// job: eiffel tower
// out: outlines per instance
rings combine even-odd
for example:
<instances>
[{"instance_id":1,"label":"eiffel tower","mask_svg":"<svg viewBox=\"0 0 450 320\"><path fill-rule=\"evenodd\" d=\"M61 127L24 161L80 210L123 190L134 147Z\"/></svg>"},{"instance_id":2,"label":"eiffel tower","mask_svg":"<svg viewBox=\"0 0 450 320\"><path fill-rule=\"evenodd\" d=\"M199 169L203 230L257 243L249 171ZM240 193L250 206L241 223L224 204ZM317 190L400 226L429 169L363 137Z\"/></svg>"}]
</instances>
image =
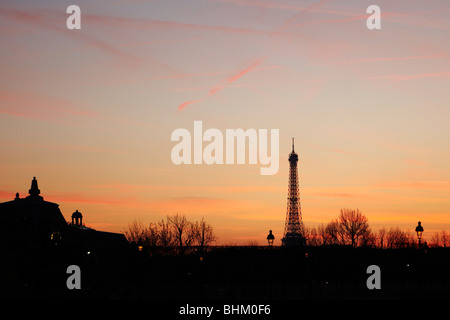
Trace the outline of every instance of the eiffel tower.
<instances>
[{"instance_id":1,"label":"eiffel tower","mask_svg":"<svg viewBox=\"0 0 450 320\"><path fill-rule=\"evenodd\" d=\"M304 228L302 220L299 189L298 171L297 167L298 157L294 150L294 138L292 138L292 151L289 155L289 161L290 165L289 174L289 183L287 203L286 219L283 239L282 240L282 245L286 246L297 245L305 245L306 241L304 234Z\"/></svg>"}]
</instances>

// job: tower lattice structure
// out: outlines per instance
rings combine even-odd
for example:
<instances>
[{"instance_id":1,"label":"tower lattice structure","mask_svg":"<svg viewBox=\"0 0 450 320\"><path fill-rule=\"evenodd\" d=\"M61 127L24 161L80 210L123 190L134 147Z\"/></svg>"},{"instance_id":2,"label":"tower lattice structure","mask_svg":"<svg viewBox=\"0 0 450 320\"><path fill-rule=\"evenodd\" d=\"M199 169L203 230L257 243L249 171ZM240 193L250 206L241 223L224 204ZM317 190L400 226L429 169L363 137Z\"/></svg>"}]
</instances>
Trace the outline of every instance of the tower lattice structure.
<instances>
[{"instance_id":1,"label":"tower lattice structure","mask_svg":"<svg viewBox=\"0 0 450 320\"><path fill-rule=\"evenodd\" d=\"M292 140L292 151L289 155L289 161L290 165L289 174L289 182L287 204L286 219L283 239L282 240L282 245L304 245L306 241L304 234L304 228L302 219L299 188L298 169L298 156L294 150L294 137Z\"/></svg>"}]
</instances>

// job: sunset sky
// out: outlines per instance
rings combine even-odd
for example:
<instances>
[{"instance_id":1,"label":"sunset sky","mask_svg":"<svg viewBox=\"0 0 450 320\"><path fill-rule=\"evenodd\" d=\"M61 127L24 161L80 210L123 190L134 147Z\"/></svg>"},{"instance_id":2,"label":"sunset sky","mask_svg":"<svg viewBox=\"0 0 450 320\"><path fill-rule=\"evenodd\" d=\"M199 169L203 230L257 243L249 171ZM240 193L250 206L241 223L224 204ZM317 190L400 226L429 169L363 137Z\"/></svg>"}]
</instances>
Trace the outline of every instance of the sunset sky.
<instances>
[{"instance_id":1,"label":"sunset sky","mask_svg":"<svg viewBox=\"0 0 450 320\"><path fill-rule=\"evenodd\" d=\"M396 226L412 232L420 219L425 230L424 237L430 241L433 232L450 229L450 3L446 0L321 0L119 0L33 1L1 0L0 12L0 202L12 200L17 192L25 198L35 175L44 200L58 203L67 221L76 209L83 213L86 225L101 231L123 232L132 221L155 222L178 212L195 221L203 218L212 225L219 239L218 244L244 244L254 241L262 243L271 228L279 245L285 221L288 180L288 157L293 136L299 159L300 193L304 225L312 228L337 218L340 208L358 208L366 216L373 231ZM185 128L193 133L194 120L202 120L204 130L215 127L223 132L229 128L280 129L280 168L276 175L260 175L261 165L174 165L171 160L171 150L177 144L169 139L174 129ZM382 8L381 31L366 28L367 7L373 3ZM81 7L81 30L68 30L66 9L71 3Z\"/></svg>"}]
</instances>

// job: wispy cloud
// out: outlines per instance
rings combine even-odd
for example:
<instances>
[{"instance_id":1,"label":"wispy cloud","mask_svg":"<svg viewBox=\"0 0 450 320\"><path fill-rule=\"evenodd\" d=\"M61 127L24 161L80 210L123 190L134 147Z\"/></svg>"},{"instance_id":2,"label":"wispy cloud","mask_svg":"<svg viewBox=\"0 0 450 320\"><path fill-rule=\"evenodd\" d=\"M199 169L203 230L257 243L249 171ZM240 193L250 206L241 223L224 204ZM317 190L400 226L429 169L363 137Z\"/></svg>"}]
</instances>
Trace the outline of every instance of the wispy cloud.
<instances>
[{"instance_id":1,"label":"wispy cloud","mask_svg":"<svg viewBox=\"0 0 450 320\"><path fill-rule=\"evenodd\" d=\"M204 212L209 213L212 207L225 207L229 205L233 205L234 200L216 197L200 196L160 197L152 197L152 198L133 195L101 194L87 194L83 192L48 191L43 195L45 200L56 203L66 207L69 205L75 205L79 207L85 205L107 205L131 209L143 209L162 213L171 214L178 211L183 207L183 213L193 213ZM5 194L11 199L11 193ZM0 191L0 198L4 192Z\"/></svg>"},{"instance_id":2,"label":"wispy cloud","mask_svg":"<svg viewBox=\"0 0 450 320\"><path fill-rule=\"evenodd\" d=\"M67 17L64 11L59 11L52 9L36 9L27 11L3 7L5 8L0 8L0 16L7 19L23 24L34 26L50 30L65 35L69 32L66 27L64 21ZM109 44L103 40L95 37L85 32L71 32L71 38L77 39L83 42L88 46L92 47L127 61L133 61L135 62L139 60L138 58ZM88 15L83 15L83 21L90 16Z\"/></svg>"},{"instance_id":3,"label":"wispy cloud","mask_svg":"<svg viewBox=\"0 0 450 320\"><path fill-rule=\"evenodd\" d=\"M345 198L343 199L352 198L365 198L368 196L352 193L332 192L311 192L310 195L316 195L321 197L338 198Z\"/></svg>"},{"instance_id":4,"label":"wispy cloud","mask_svg":"<svg viewBox=\"0 0 450 320\"><path fill-rule=\"evenodd\" d=\"M98 153L109 153L116 154L123 153L121 150L106 148L102 146L98 147L99 146L92 146L80 145L65 143L52 144L36 143L22 143L14 142L7 140L0 140L0 145L4 147L12 148L13 147L27 149L27 150L34 149L54 150L58 151L71 152L71 151L79 153L80 152L84 152L89 153L93 152Z\"/></svg>"},{"instance_id":5,"label":"wispy cloud","mask_svg":"<svg viewBox=\"0 0 450 320\"><path fill-rule=\"evenodd\" d=\"M115 183L108 183L88 186L93 192L97 192L94 190L101 190L113 193L126 194L135 194L138 192L151 193L155 194L159 191L167 192L168 191L175 191L178 193L187 192L195 194L204 194L210 192L223 194L250 193L276 193L285 191L285 186L259 185L252 184L248 185L238 185L234 184L226 185L191 185L187 186L183 185L167 185L145 184L133 184L118 182Z\"/></svg>"},{"instance_id":6,"label":"wispy cloud","mask_svg":"<svg viewBox=\"0 0 450 320\"><path fill-rule=\"evenodd\" d=\"M424 191L425 190L446 191L450 192L450 181L388 181L384 182L381 182L374 185L374 187L380 188L393 189L416 189Z\"/></svg>"},{"instance_id":7,"label":"wispy cloud","mask_svg":"<svg viewBox=\"0 0 450 320\"><path fill-rule=\"evenodd\" d=\"M229 73L231 71L219 71L215 72L191 73L178 74L163 76L159 76L146 79L149 80L159 80L166 79L183 78L187 78L203 76L211 76L225 74Z\"/></svg>"},{"instance_id":8,"label":"wispy cloud","mask_svg":"<svg viewBox=\"0 0 450 320\"><path fill-rule=\"evenodd\" d=\"M382 18L390 22L400 24L417 26L434 29L450 29L450 20L441 18L435 14L441 14L445 13L448 17L448 12L450 9L448 6L445 7L430 11L419 11L415 12L395 13L385 14L384 15L382 11Z\"/></svg>"},{"instance_id":9,"label":"wispy cloud","mask_svg":"<svg viewBox=\"0 0 450 320\"><path fill-rule=\"evenodd\" d=\"M347 17L341 18L343 17L328 19L310 19L307 21L303 21L297 24L293 25L293 27L300 27L320 25L346 23L363 20L367 20L370 15L372 14L368 13L361 14L347 14ZM406 13L402 12L402 13L387 11L381 11L380 15L383 20L390 18L410 16L416 16L418 13ZM308 11L313 11L312 9Z\"/></svg>"},{"instance_id":10,"label":"wispy cloud","mask_svg":"<svg viewBox=\"0 0 450 320\"><path fill-rule=\"evenodd\" d=\"M202 77L212 77L222 75L226 75L235 74L237 70L223 70L221 71L202 72L180 73L176 73L172 74L155 76L151 77L136 79L120 79L120 83L137 83L149 81L160 80L185 79L190 79ZM204 89L209 90L211 89L211 86L203 86L201 87L175 88L169 89L167 91L187 91ZM271 70L278 70L284 67L280 65L269 65L267 66L260 66L254 69L256 71Z\"/></svg>"},{"instance_id":11,"label":"wispy cloud","mask_svg":"<svg viewBox=\"0 0 450 320\"><path fill-rule=\"evenodd\" d=\"M364 58L342 61L328 62L317 64L319 63L314 63L314 65L319 65L323 66L355 64L364 63L376 62L393 61L408 61L413 60L432 59L446 57L447 55L442 52L438 53L418 56L413 56L391 57L368 58Z\"/></svg>"},{"instance_id":12,"label":"wispy cloud","mask_svg":"<svg viewBox=\"0 0 450 320\"><path fill-rule=\"evenodd\" d=\"M75 117L87 117L99 119L102 119L101 115L95 112L85 110L81 107L65 99L38 94L23 92L9 92L0 90L0 113L13 115L15 116L48 121L73 121Z\"/></svg>"},{"instance_id":13,"label":"wispy cloud","mask_svg":"<svg viewBox=\"0 0 450 320\"><path fill-rule=\"evenodd\" d=\"M350 155L356 155L359 154L353 151L350 151L338 148L332 148L320 146L313 144L308 143L305 145L307 145L313 148L318 149L324 150L336 153Z\"/></svg>"},{"instance_id":14,"label":"wispy cloud","mask_svg":"<svg viewBox=\"0 0 450 320\"><path fill-rule=\"evenodd\" d=\"M241 70L237 73L226 79L225 79L224 83L215 86L210 90L209 95L211 95L216 93L222 90L226 87L232 83L236 81L243 76L253 70L258 66L260 65L263 60L261 59L256 61L253 64L246 68L242 70Z\"/></svg>"},{"instance_id":15,"label":"wispy cloud","mask_svg":"<svg viewBox=\"0 0 450 320\"><path fill-rule=\"evenodd\" d=\"M71 101L65 98L34 93L24 91L16 92L0 90L0 114L4 114L19 117L55 123L63 123L73 125L78 125L83 123L82 119L91 119L116 123L136 125L147 125L144 121L128 119L127 117L114 117L97 112L88 110L85 106Z\"/></svg>"},{"instance_id":16,"label":"wispy cloud","mask_svg":"<svg viewBox=\"0 0 450 320\"><path fill-rule=\"evenodd\" d=\"M356 13L354 9L349 7L340 9L325 8L321 8L322 4L329 1L321 1L308 7L297 5L283 3L275 0L270 1L270 0L259 1L255 0L207 0L211 2L215 2L226 3L234 5L254 7L266 9L271 9L295 11L300 11L341 16L346 16L347 18L307 21L304 25L308 24L341 23L367 19L370 14L362 14ZM450 28L450 21L447 19L443 19L436 16L439 13L444 13L450 10L450 7L446 6L438 9L429 11L393 12L382 10L381 13L382 19L391 22L400 24L420 26L441 29L446 29Z\"/></svg>"},{"instance_id":17,"label":"wispy cloud","mask_svg":"<svg viewBox=\"0 0 450 320\"><path fill-rule=\"evenodd\" d=\"M390 75L386 75L369 77L369 79L380 80L389 80L389 83L394 83L411 80L415 80L428 78L441 77L450 76L450 71L448 72L435 72L418 74L410 75L394 74Z\"/></svg>"},{"instance_id":18,"label":"wispy cloud","mask_svg":"<svg viewBox=\"0 0 450 320\"><path fill-rule=\"evenodd\" d=\"M16 191L8 191L0 190L0 199L5 200L7 201L12 200L15 198Z\"/></svg>"},{"instance_id":19,"label":"wispy cloud","mask_svg":"<svg viewBox=\"0 0 450 320\"><path fill-rule=\"evenodd\" d=\"M231 76L226 78L218 84L212 87L204 98L196 100L188 101L182 103L178 106L178 110L180 111L186 108L186 106L196 103L202 102L205 99L209 96L213 95L222 90L248 73L256 68L262 63L263 59L258 59L249 66L235 73Z\"/></svg>"},{"instance_id":20,"label":"wispy cloud","mask_svg":"<svg viewBox=\"0 0 450 320\"><path fill-rule=\"evenodd\" d=\"M236 81L246 74L254 70L263 63L266 57L260 58L255 61L249 66L241 70L232 76L226 79L219 84L212 87L209 92L208 96L212 95L222 90L232 83ZM302 9L287 20L279 27L272 31L275 32L281 32L285 30L291 26L293 22L301 16L301 15L318 8L322 6L331 0L322 0ZM187 105L203 101L205 98L197 100L185 102L179 105L178 108L179 111L183 110ZM266 56L262 55L260 56Z\"/></svg>"},{"instance_id":21,"label":"wispy cloud","mask_svg":"<svg viewBox=\"0 0 450 320\"><path fill-rule=\"evenodd\" d=\"M172 21L162 21L162 20L122 17L118 17L102 15L88 14L83 14L83 22L94 25L118 28L158 30L168 30L173 31L178 30L184 32L187 30L191 30L223 33L243 35L277 35L273 31L260 29L239 27L235 27L215 25Z\"/></svg>"},{"instance_id":22,"label":"wispy cloud","mask_svg":"<svg viewBox=\"0 0 450 320\"><path fill-rule=\"evenodd\" d=\"M198 91L206 91L211 90L211 86L199 86L195 87L183 87L177 88L167 89L168 92L179 92ZM231 84L230 87L237 88L248 88L261 86L261 84L255 83L252 84L248 83L240 83L236 84Z\"/></svg>"},{"instance_id":23,"label":"wispy cloud","mask_svg":"<svg viewBox=\"0 0 450 320\"><path fill-rule=\"evenodd\" d=\"M282 31L292 26L294 22L295 21L302 15L309 12L313 11L318 8L331 1L332 0L322 0L317 2L310 5L311 6L306 7L295 14L289 19L285 21L283 25L276 30L278 31Z\"/></svg>"},{"instance_id":24,"label":"wispy cloud","mask_svg":"<svg viewBox=\"0 0 450 320\"><path fill-rule=\"evenodd\" d=\"M203 101L203 99L199 99L199 100L188 101L184 102L178 106L178 110L182 110L187 106L191 104L193 104L198 103Z\"/></svg>"},{"instance_id":25,"label":"wispy cloud","mask_svg":"<svg viewBox=\"0 0 450 320\"><path fill-rule=\"evenodd\" d=\"M344 16L352 16L355 14L348 10L342 10L328 9L320 8L323 3L317 3L312 5L308 7L299 5L288 4L275 0L270 1L242 0L207 0L210 2L214 2L225 3L242 6L253 7L265 9L272 9L294 11L303 11L311 12Z\"/></svg>"}]
</instances>

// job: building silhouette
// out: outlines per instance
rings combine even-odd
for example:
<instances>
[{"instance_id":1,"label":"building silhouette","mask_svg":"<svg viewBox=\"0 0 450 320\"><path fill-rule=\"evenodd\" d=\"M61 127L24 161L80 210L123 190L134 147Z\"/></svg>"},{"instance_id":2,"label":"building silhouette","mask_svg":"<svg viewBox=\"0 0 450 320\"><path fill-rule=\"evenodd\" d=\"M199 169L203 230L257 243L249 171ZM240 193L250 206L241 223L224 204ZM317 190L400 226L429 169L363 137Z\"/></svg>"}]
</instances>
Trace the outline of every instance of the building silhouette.
<instances>
[{"instance_id":1,"label":"building silhouette","mask_svg":"<svg viewBox=\"0 0 450 320\"><path fill-rule=\"evenodd\" d=\"M81 211L80 213L77 209L76 212L73 213L71 217L72 219L72 225L82 225L82 221L83 215L82 217Z\"/></svg>"},{"instance_id":2,"label":"building silhouette","mask_svg":"<svg viewBox=\"0 0 450 320\"><path fill-rule=\"evenodd\" d=\"M289 181L288 190L287 207L284 234L282 241L282 245L303 245L307 242L304 236L304 228L302 219L299 188L298 171L297 162L298 164L298 156L295 152L294 147L294 137L292 140L292 151L289 155L288 159L290 164L289 173Z\"/></svg>"},{"instance_id":3,"label":"building silhouette","mask_svg":"<svg viewBox=\"0 0 450 320\"><path fill-rule=\"evenodd\" d=\"M123 234L98 231L84 226L82 222L83 216L77 209L72 215L72 223L67 223L59 208L58 204L44 200L38 187L38 183L35 176L31 183L31 187L28 191L29 195L22 199L17 192L14 200L0 203L0 245L3 247L31 249L36 248L46 248L54 246L64 246L68 248L75 248L99 252L111 249L124 248L128 243Z\"/></svg>"},{"instance_id":4,"label":"building silhouette","mask_svg":"<svg viewBox=\"0 0 450 320\"><path fill-rule=\"evenodd\" d=\"M19 193L16 193L15 199L11 201L0 203L0 244L18 247L40 247L49 245L53 241L57 241L57 235L65 232L67 228L67 224L59 208L58 204L46 201L40 196L40 192L36 178L34 176L29 191L29 195L24 198L20 198Z\"/></svg>"}]
</instances>

